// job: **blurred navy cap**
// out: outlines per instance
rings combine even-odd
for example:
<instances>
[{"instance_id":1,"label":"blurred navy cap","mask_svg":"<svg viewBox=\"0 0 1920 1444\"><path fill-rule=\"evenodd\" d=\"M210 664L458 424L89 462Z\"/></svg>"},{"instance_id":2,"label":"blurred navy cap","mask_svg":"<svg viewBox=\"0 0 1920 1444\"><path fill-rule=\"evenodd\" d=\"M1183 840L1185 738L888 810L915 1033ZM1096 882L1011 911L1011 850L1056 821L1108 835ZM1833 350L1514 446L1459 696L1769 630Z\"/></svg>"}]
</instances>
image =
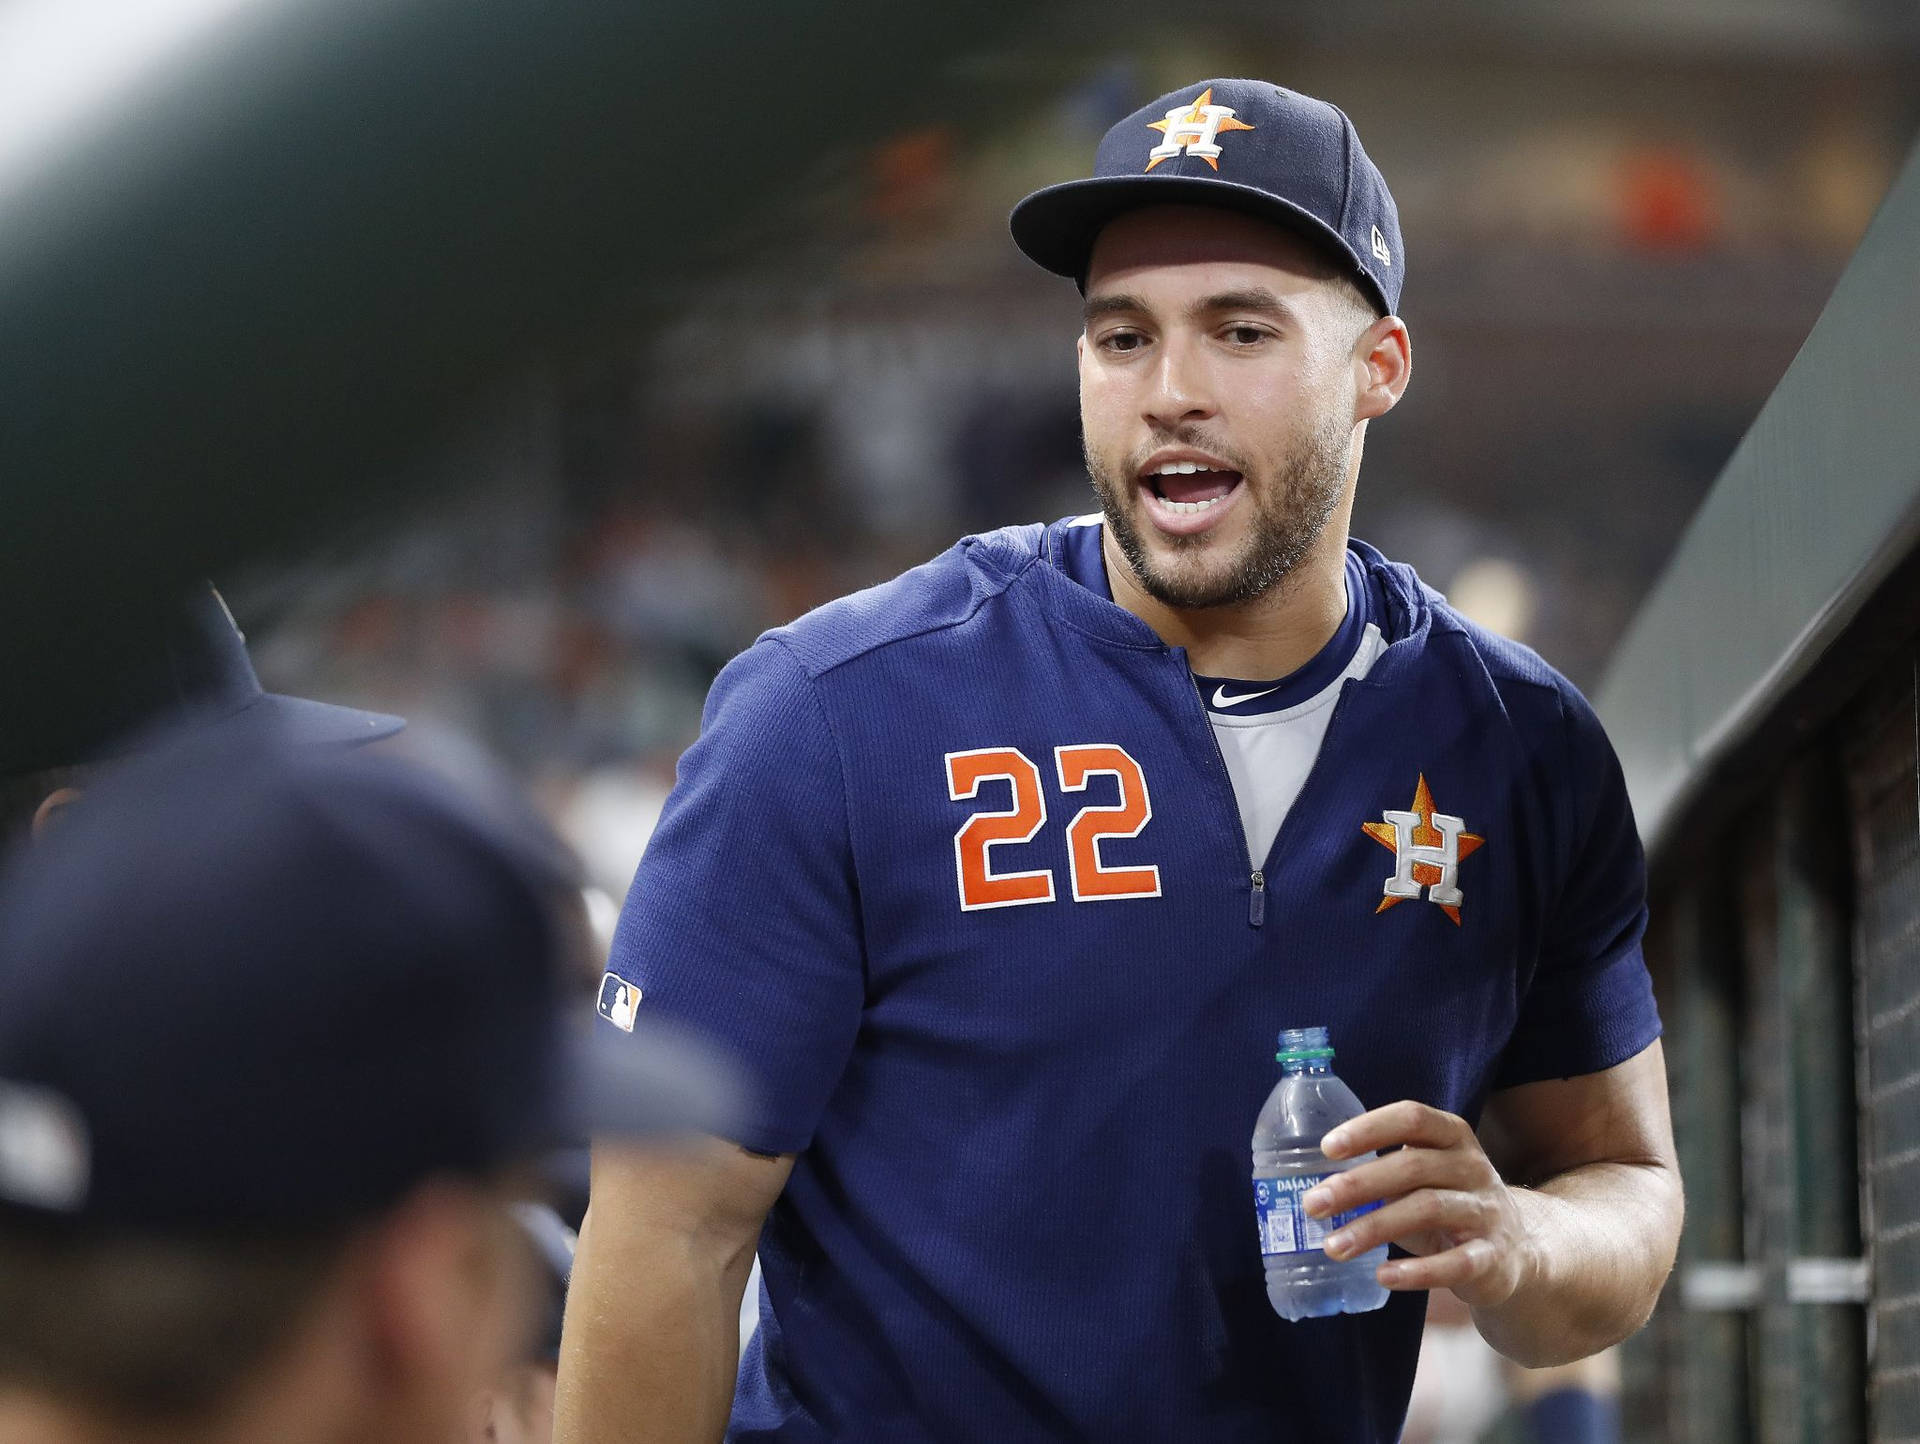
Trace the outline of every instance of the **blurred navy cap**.
<instances>
[{"instance_id":1,"label":"blurred navy cap","mask_svg":"<svg viewBox=\"0 0 1920 1444\"><path fill-rule=\"evenodd\" d=\"M53 674L17 679L0 702L0 776L104 760L184 722L218 728L229 741L272 730L299 744L353 744L388 736L405 726L402 718L266 692L258 680L240 632L218 590L203 582L177 603L117 618L114 627L97 629L85 655L65 656Z\"/></svg>"},{"instance_id":2,"label":"blurred navy cap","mask_svg":"<svg viewBox=\"0 0 1920 1444\"><path fill-rule=\"evenodd\" d=\"M0 885L0 1210L106 1230L181 1232L322 1225L375 1213L432 1173L483 1175L553 1145L601 1134L636 1136L723 1131L734 1114L731 1076L692 1043L651 1030L593 1035L584 1003L570 1017L551 841L430 773L394 758L257 741L239 749L198 732L113 774L42 846L24 851Z\"/></svg>"},{"instance_id":3,"label":"blurred navy cap","mask_svg":"<svg viewBox=\"0 0 1920 1444\"><path fill-rule=\"evenodd\" d=\"M1307 237L1352 271L1354 281L1384 315L1397 312L1405 268L1396 203L1345 114L1326 102L1262 81L1226 78L1199 82L1162 96L1109 129L1097 149L1093 177L1050 186L1025 197L1010 214L1011 231L1019 249L1044 268L1084 284L1094 243L1103 227L1121 213L1153 204L1214 205L1273 221Z\"/></svg>"}]
</instances>

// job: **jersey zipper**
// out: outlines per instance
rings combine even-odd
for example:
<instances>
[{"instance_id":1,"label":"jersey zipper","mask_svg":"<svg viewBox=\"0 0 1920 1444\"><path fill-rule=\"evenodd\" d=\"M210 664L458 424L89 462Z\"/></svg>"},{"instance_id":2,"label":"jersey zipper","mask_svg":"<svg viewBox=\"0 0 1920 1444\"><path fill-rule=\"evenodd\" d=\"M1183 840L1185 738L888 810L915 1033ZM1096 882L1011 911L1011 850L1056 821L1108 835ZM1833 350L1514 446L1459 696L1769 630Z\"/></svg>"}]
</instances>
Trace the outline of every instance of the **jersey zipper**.
<instances>
[{"instance_id":1,"label":"jersey zipper","mask_svg":"<svg viewBox=\"0 0 1920 1444\"><path fill-rule=\"evenodd\" d=\"M1235 833L1240 837L1250 882L1248 922L1252 928L1263 928L1266 914L1266 883L1263 869L1252 856L1246 842L1231 775L1207 711L1204 695L1191 669L1182 663L1190 689L1200 709L1203 729L1212 748L1231 807L1230 814Z\"/></svg>"},{"instance_id":2,"label":"jersey zipper","mask_svg":"<svg viewBox=\"0 0 1920 1444\"><path fill-rule=\"evenodd\" d=\"M1242 851L1247 860L1250 883L1248 922L1252 928L1264 927L1267 904L1267 888L1263 864L1255 861L1246 845L1231 775L1207 710L1204 696L1192 671L1187 669L1189 686L1200 708L1202 724L1213 750L1230 801L1232 821L1242 840ZM1343 682L1320 746L1310 766L1293 806L1282 821L1273 843L1276 850L1299 807L1299 800L1305 797L1322 765L1327 749L1327 742L1339 720L1347 700L1349 687Z\"/></svg>"}]
</instances>

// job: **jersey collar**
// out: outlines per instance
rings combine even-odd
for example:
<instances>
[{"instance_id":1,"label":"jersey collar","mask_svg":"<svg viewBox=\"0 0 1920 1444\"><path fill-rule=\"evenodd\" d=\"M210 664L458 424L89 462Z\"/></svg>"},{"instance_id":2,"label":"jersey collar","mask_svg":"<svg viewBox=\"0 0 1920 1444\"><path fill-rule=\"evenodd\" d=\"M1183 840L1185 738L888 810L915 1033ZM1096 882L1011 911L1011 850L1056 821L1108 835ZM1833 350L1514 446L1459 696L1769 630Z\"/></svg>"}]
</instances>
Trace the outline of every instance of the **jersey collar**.
<instances>
[{"instance_id":1,"label":"jersey collar","mask_svg":"<svg viewBox=\"0 0 1920 1444\"><path fill-rule=\"evenodd\" d=\"M1064 521L1048 526L1028 524L965 537L959 546L982 574L980 582L988 592L1004 591L1016 583L1031 585L1045 609L1062 622L1102 642L1143 651L1173 652L1142 619L1070 578L1049 555L1049 535L1068 524ZM1349 549L1357 555L1377 593L1382 608L1375 618L1388 645L1365 679L1367 685L1385 685L1422 650L1437 614L1433 604L1439 599L1423 585L1410 567L1388 561L1377 549L1358 539L1349 539Z\"/></svg>"}]
</instances>

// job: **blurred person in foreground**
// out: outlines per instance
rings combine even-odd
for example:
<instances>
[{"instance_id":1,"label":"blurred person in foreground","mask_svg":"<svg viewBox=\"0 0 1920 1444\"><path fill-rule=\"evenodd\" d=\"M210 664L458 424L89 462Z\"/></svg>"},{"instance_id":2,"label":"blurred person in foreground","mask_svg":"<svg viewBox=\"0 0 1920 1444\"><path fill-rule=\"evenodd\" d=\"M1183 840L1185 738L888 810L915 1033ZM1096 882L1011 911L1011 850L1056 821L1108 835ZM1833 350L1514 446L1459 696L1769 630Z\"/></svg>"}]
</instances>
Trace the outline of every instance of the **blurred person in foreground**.
<instances>
[{"instance_id":1,"label":"blurred person in foreground","mask_svg":"<svg viewBox=\"0 0 1920 1444\"><path fill-rule=\"evenodd\" d=\"M925 566L768 634L722 673L625 904L605 995L701 1028L733 1049L760 1084L761 1112L697 1159L600 1162L573 1280L557 1417L563 1444L640 1440L1332 1440L1387 1444L1401 1433L1429 1289L1451 1289L1495 1348L1530 1365L1590 1355L1643 1324L1674 1258L1681 1212L1655 1006L1643 958L1644 868L1619 765L1589 705L1533 652L1477 627L1347 529L1368 425L1395 407L1411 375L1409 331L1397 314L1405 258L1392 199L1344 114L1261 81L1214 80L1167 94L1108 131L1091 178L1038 191L1013 212L1015 242L1085 293L1078 358L1085 453L1101 513L971 537ZM1372 1311L1284 1322L1268 1304L1248 1145L1274 1070L1277 1030L1322 1025L1365 1112L1317 1140L1334 1170L1300 1196L1338 1261L1400 1247L1372 1270L1388 1301ZM763 1270L760 1325L735 1377L734 1309L756 1245ZM1475 1133L1483 1112L1505 1124L1496 1159Z\"/></svg>"},{"instance_id":2,"label":"blurred person in foreground","mask_svg":"<svg viewBox=\"0 0 1920 1444\"><path fill-rule=\"evenodd\" d=\"M567 1285L577 1240L574 1232L552 1208L537 1202L515 1204L514 1214L535 1260L539 1281L536 1327L527 1335L525 1348L510 1360L476 1404L467 1444L550 1444L553 1434L553 1404Z\"/></svg>"},{"instance_id":3,"label":"blurred person in foreground","mask_svg":"<svg viewBox=\"0 0 1920 1444\"><path fill-rule=\"evenodd\" d=\"M252 666L242 635L218 590L202 582L173 605L129 612L108 635L88 631L90 652L66 655L57 675L18 679L0 695L0 848L45 832L111 768L176 730L193 726L234 745L271 733L303 746L354 746L392 736L405 724L397 717L264 691Z\"/></svg>"},{"instance_id":4,"label":"blurred person in foreground","mask_svg":"<svg viewBox=\"0 0 1920 1444\"><path fill-rule=\"evenodd\" d=\"M535 1295L525 1243L508 1207L530 1159L560 1138L705 1129L726 1116L723 1078L684 1045L645 1035L597 1044L562 1009L564 957L550 841L400 760L257 741L238 747L202 732L120 769L40 845L19 854L0 885L0 1437L10 1444L457 1441L475 1397L518 1347Z\"/></svg>"}]
</instances>

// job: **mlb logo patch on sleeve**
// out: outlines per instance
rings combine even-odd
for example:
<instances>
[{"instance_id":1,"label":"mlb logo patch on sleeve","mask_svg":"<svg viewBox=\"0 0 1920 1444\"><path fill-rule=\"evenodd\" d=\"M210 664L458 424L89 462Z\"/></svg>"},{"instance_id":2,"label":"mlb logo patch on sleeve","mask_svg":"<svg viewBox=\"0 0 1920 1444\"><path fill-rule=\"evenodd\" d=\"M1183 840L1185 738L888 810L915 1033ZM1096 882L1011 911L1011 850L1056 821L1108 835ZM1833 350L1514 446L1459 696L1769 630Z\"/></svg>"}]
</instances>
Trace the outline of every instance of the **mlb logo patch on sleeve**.
<instances>
[{"instance_id":1,"label":"mlb logo patch on sleeve","mask_svg":"<svg viewBox=\"0 0 1920 1444\"><path fill-rule=\"evenodd\" d=\"M631 1033L634 1027L635 1016L642 994L640 987L609 970L603 977L598 999L598 1013L624 1031Z\"/></svg>"}]
</instances>

